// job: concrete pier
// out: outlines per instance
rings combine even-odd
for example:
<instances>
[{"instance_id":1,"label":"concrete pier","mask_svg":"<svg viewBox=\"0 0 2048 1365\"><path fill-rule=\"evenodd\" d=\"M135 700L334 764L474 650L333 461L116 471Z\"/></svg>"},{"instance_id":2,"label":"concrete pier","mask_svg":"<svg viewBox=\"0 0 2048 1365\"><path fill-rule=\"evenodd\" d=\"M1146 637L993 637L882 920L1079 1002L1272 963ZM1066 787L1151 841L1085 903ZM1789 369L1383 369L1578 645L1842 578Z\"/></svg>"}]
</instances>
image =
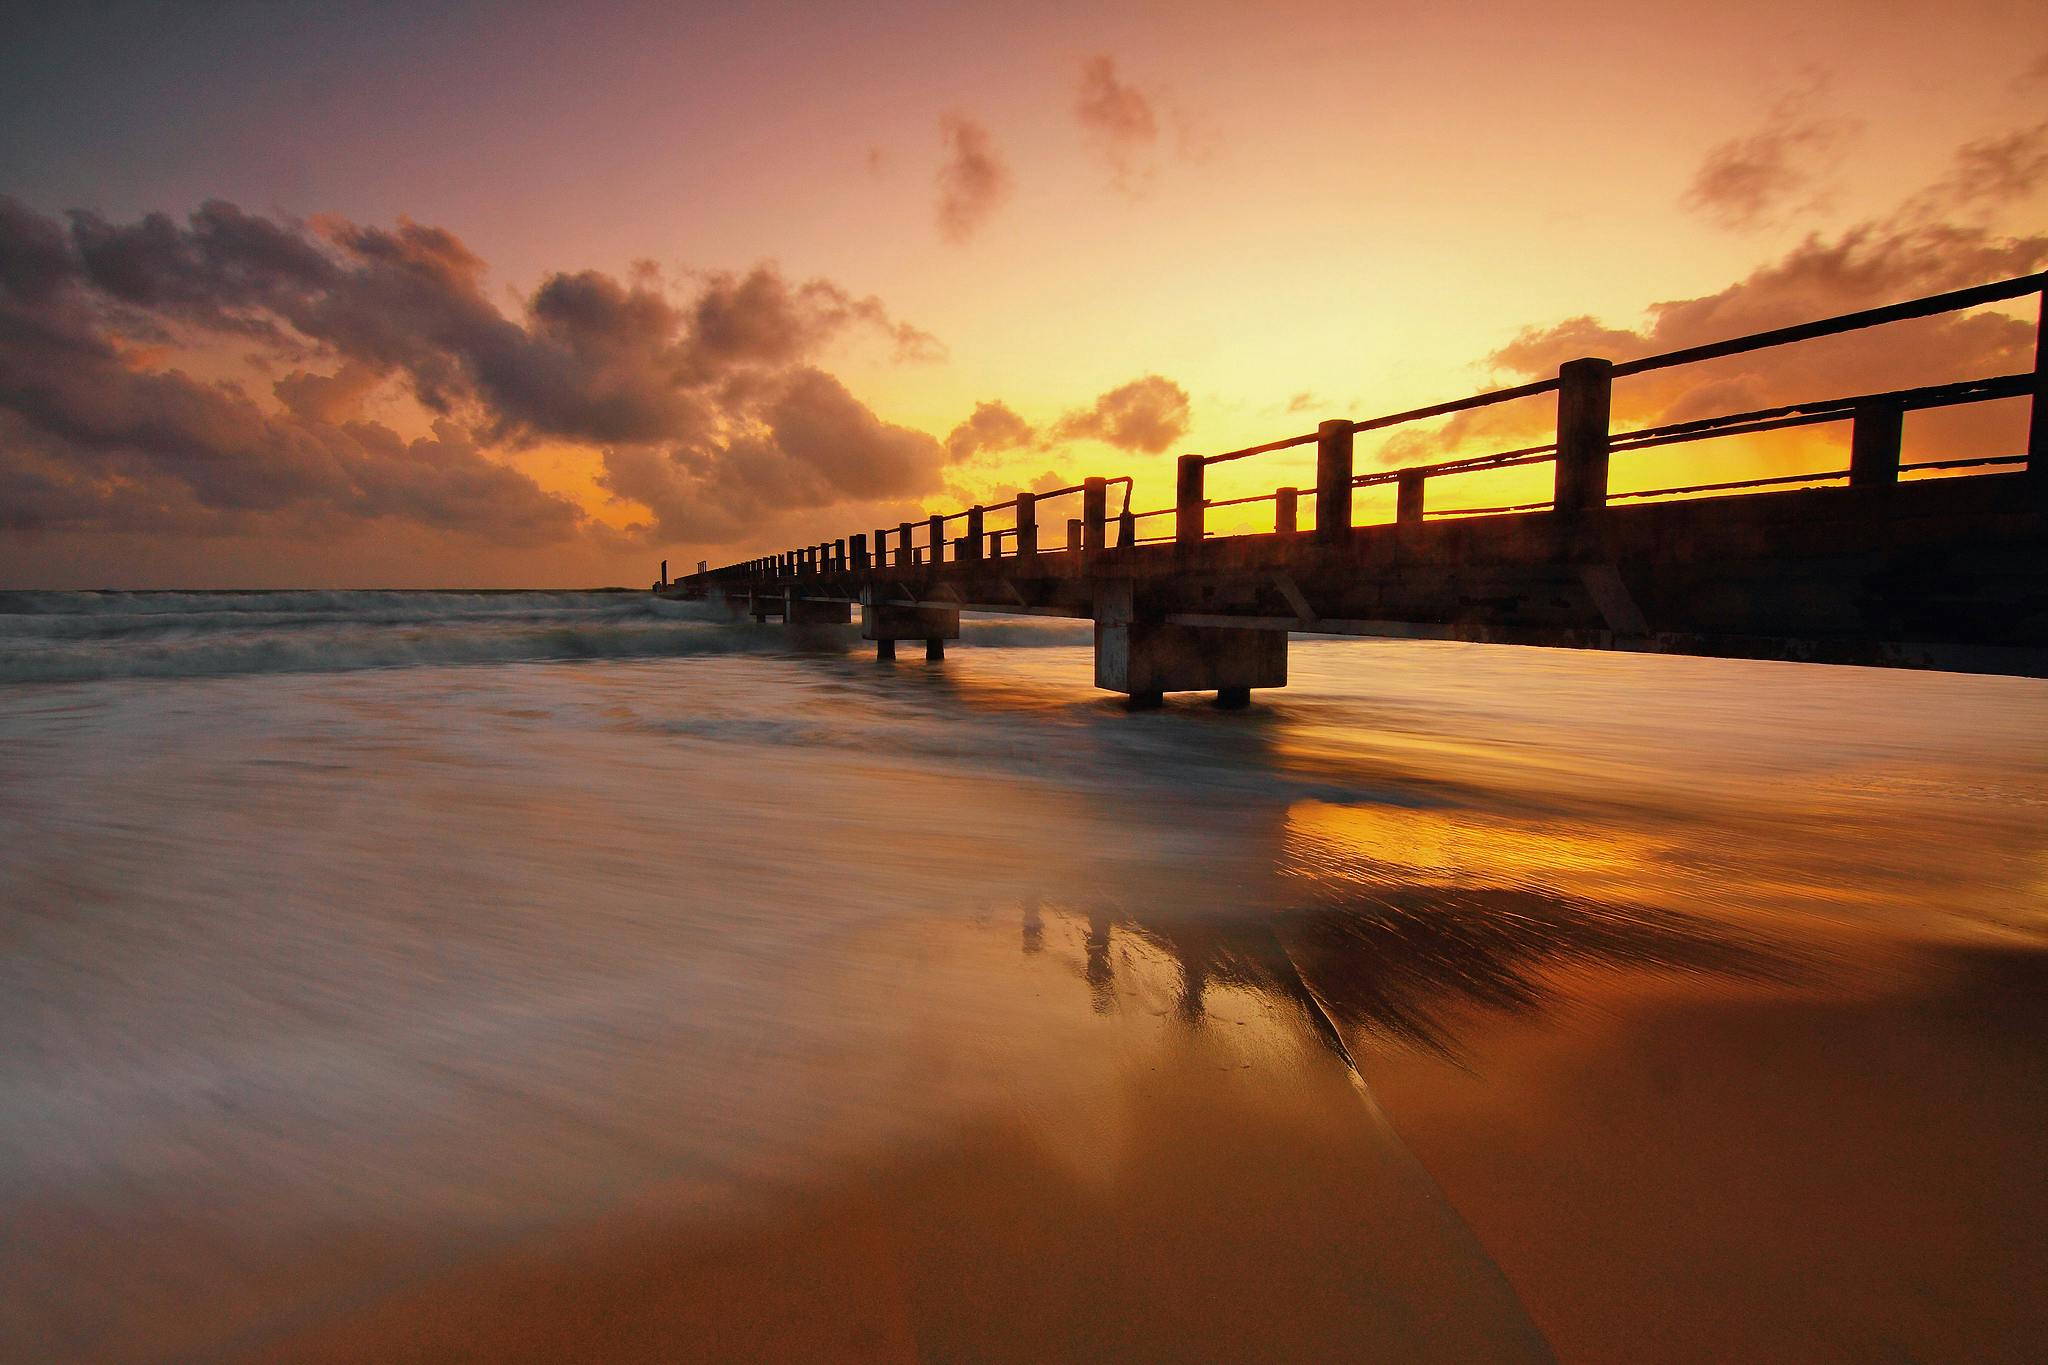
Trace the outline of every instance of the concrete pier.
<instances>
[{"instance_id":1,"label":"concrete pier","mask_svg":"<svg viewBox=\"0 0 2048 1365\"><path fill-rule=\"evenodd\" d=\"M2048 675L2048 344L2038 341L2031 369L1614 431L1616 381L1861 330L2043 296L2048 274L2034 274L1625 361L1572 358L1550 378L1360 420L1324 420L1315 431L1218 454L1180 456L1172 506L1134 510L1133 479L1096 477L873 531L669 580L663 563L657 593L698 598L717 594L758 621L845 622L858 599L864 636L888 659L898 640L922 640L934 660L960 635L960 610L1093 620L1096 684L1146 706L1175 691L1214 691L1221 705L1244 705L1253 689L1286 686L1289 633L1390 637ZM1644 451L1834 422L1842 450L1817 456L1826 467L1645 489L1638 474L1616 473ZM1540 397L1556 403L1553 440L1398 468L1361 467L1355 437ZM2027 445L1932 459L1902 440L1913 414L1993 401L2030 404ZM1291 451L1315 459L1316 485L1212 498L1209 466ZM1459 478L1548 464L1550 479L1525 478L1499 507ZM1215 511L1269 504L1271 530L1226 530ZM1071 498L1065 536L1040 543L1049 502ZM1379 521L1355 526L1357 489L1381 491L1363 506ZM1264 513L1233 512L1235 527L1260 526ZM1313 532L1301 528L1300 504L1313 497Z\"/></svg>"}]
</instances>

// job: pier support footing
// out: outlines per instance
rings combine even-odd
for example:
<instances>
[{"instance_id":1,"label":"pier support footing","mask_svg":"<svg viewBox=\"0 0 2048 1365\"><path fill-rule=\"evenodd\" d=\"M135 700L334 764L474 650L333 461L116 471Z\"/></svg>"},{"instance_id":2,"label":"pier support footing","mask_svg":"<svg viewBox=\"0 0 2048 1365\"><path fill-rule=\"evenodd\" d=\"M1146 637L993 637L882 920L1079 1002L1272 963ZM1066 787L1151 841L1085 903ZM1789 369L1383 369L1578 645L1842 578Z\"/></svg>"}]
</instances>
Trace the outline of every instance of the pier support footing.
<instances>
[{"instance_id":1,"label":"pier support footing","mask_svg":"<svg viewBox=\"0 0 2048 1365\"><path fill-rule=\"evenodd\" d=\"M924 640L927 660L944 660L944 641L960 639L959 609L955 607L935 605L906 605L898 603L863 601L861 608L862 637L877 642L879 659L895 658L895 642L899 640Z\"/></svg>"},{"instance_id":2,"label":"pier support footing","mask_svg":"<svg viewBox=\"0 0 2048 1365\"><path fill-rule=\"evenodd\" d=\"M1219 707L1240 707L1248 704L1252 687L1285 687L1288 637L1285 631L1234 627L1184 626L1150 622L1110 625L1098 623L1095 633L1096 687L1126 694L1133 708L1155 703L1164 692L1215 690Z\"/></svg>"}]
</instances>

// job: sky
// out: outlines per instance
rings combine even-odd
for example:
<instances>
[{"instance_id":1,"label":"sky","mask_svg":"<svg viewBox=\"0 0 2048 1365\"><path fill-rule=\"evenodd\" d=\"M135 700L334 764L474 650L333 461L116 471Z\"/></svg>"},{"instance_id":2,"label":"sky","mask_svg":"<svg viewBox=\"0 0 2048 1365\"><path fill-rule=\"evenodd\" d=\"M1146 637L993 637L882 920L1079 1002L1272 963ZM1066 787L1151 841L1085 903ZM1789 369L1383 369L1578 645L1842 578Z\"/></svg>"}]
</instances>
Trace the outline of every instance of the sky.
<instances>
[{"instance_id":1,"label":"sky","mask_svg":"<svg viewBox=\"0 0 2048 1365\"><path fill-rule=\"evenodd\" d=\"M1547 375L1578 354L1620 358L2041 269L2048 261L2048 11L2033 3L1438 4L562 5L163 1L55 6L12 20L0 56L0 587L563 586L648 583L660 564L718 563L1104 474L1132 474L1139 511L1171 503L1174 461ZM1621 386L1616 422L1661 420L2027 368L2035 318L2027 302ZM1840 467L1835 430L1616 463L1616 489L1767 470ZM1413 463L1543 438L1551 399L1361 441L1362 466ZM2024 414L2005 404L1908 424L1908 453L2011 453ZM1212 497L1314 482L1298 454L1216 467ZM1533 490L1531 472L1431 482L1432 505L1480 505ZM1361 493L1360 521L1391 513ZM1257 526L1261 506L1216 521Z\"/></svg>"}]
</instances>

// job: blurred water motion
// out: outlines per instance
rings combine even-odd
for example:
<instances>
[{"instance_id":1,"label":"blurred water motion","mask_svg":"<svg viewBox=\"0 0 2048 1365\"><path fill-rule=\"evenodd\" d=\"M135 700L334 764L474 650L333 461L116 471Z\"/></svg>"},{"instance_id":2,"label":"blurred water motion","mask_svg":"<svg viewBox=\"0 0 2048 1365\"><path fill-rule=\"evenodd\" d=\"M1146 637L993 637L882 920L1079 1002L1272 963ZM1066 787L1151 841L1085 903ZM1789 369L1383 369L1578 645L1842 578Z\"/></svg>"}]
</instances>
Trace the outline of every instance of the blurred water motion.
<instances>
[{"instance_id":1,"label":"blurred water motion","mask_svg":"<svg viewBox=\"0 0 2048 1365\"><path fill-rule=\"evenodd\" d=\"M2042 1272L2040 1010L2027 1006L2048 927L2048 689L2020 680L1373 642L1296 642L1293 686L1237 717L1189 704L1131 716L1090 688L1085 636L1063 625L976 623L945 665L879 668L840 630L790 636L620 594L14 595L0 616L0 1085L0 1354L29 1358L643 1358L754 1353L899 1358L1336 1355L1617 1358L1655 1331L1663 1354L1998 1354L2042 1325L2023 1283ZM1851 1119L1889 1176L1812 1135ZM1716 1268L1710 1293L1672 1294L1690 1265Z\"/></svg>"}]
</instances>

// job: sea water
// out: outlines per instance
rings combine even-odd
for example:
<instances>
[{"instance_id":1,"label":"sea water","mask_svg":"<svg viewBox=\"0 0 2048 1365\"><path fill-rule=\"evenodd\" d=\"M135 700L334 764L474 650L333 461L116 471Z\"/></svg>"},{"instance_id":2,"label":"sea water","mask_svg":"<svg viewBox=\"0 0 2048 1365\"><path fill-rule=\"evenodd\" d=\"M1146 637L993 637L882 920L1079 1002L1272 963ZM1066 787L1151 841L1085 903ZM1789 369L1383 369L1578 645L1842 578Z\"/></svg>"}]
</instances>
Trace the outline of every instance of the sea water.
<instances>
[{"instance_id":1,"label":"sea water","mask_svg":"<svg viewBox=\"0 0 2048 1365\"><path fill-rule=\"evenodd\" d=\"M1924 948L2048 947L2048 686L2036 680L1443 644L1295 638L1288 686L1233 714L1188 697L1143 714L1092 688L1087 623L973 619L945 662L878 664L853 627L782 628L637 593L252 592L0 594L0 1242L0 1340L8 1357L237 1357L596 1218L659 1185L680 1223L729 1230L1000 1122L1030 1135L1065 1205L1110 1188L1165 1149L1142 1106L1165 1093L1304 1128L1359 1177L1358 1234L1326 1314L1355 1314L1387 1349L1518 1358L1547 1349L1516 1285L1374 1096L1373 1058L1423 1055L1463 1068L1486 1019L1560 1016L1622 977L1775 992L1871 973ZM1141 1296L1135 1279L1095 1303L1078 1290L1054 1319L990 1300L968 1314L906 1294L928 1355L1114 1349ZM1282 1319L1307 1281L1248 1243L1198 1255L1151 1233L1091 1272L1113 1287L1137 1259L1225 1265ZM1188 1209L1235 1194L1190 1188Z\"/></svg>"}]
</instances>

